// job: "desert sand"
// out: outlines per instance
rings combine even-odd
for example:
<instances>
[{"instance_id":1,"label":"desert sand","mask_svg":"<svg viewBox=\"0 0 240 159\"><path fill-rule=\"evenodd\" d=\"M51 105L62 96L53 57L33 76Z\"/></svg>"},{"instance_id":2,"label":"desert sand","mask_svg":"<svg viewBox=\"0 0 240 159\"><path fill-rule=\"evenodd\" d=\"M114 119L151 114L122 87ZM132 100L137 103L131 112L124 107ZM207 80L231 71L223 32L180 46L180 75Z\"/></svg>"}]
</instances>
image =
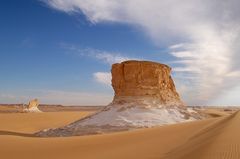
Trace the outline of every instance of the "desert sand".
<instances>
[{"instance_id":1,"label":"desert sand","mask_svg":"<svg viewBox=\"0 0 240 159\"><path fill-rule=\"evenodd\" d=\"M5 132L9 131L10 134L10 132L31 134L37 131L54 127L60 127L70 123L78 119L86 116L92 113L91 111L86 111L82 112L60 112L30 113L13 113L9 114L5 113L4 114L0 113L0 135L8 134Z\"/></svg>"},{"instance_id":2,"label":"desert sand","mask_svg":"<svg viewBox=\"0 0 240 159\"><path fill-rule=\"evenodd\" d=\"M33 137L31 134L37 131L48 128L60 127L74 121L91 113L92 112L54 112L52 113L32 113L26 114L22 113L0 114L0 152L1 158L8 159L30 159L34 158L39 159L47 158L56 159L76 158L93 159L131 159L135 158L142 159L176 159L199 159L197 158L206 159L210 158L217 159L235 159L239 158L240 130L239 124L240 120L240 113L236 113L231 115L226 114L222 116L203 120L149 128L130 131L107 134L83 136L46 138Z\"/></svg>"}]
</instances>

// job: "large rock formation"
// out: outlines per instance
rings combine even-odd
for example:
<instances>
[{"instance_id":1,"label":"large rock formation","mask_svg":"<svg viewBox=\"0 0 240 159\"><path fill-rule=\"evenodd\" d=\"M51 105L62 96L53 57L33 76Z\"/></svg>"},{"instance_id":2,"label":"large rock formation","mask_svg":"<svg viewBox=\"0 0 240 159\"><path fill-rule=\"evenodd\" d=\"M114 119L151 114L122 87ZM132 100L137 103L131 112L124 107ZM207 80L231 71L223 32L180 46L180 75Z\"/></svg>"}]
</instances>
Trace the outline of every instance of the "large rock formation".
<instances>
[{"instance_id":1,"label":"large rock formation","mask_svg":"<svg viewBox=\"0 0 240 159\"><path fill-rule=\"evenodd\" d=\"M95 134L116 131L124 130L168 124L186 121L189 120L194 120L200 117L194 110L189 111L184 105L175 89L174 83L170 75L171 68L166 65L153 62L143 61L126 61L112 66L112 85L115 92L115 95L112 103L99 112L61 128L40 131L35 135L40 136L61 136L82 135Z\"/></svg>"},{"instance_id":2,"label":"large rock formation","mask_svg":"<svg viewBox=\"0 0 240 159\"><path fill-rule=\"evenodd\" d=\"M134 102L136 102L141 105L156 106L182 106L184 105L179 96L177 92L173 81L170 74L172 69L166 65L154 62L146 61L125 61L125 62L114 64L111 71L112 73L112 85L115 92L114 99L112 103L113 105Z\"/></svg>"},{"instance_id":3,"label":"large rock formation","mask_svg":"<svg viewBox=\"0 0 240 159\"><path fill-rule=\"evenodd\" d=\"M24 111L25 112L42 112L38 109L39 103L38 99L33 99L35 100L31 100L27 106L26 110L25 108Z\"/></svg>"}]
</instances>

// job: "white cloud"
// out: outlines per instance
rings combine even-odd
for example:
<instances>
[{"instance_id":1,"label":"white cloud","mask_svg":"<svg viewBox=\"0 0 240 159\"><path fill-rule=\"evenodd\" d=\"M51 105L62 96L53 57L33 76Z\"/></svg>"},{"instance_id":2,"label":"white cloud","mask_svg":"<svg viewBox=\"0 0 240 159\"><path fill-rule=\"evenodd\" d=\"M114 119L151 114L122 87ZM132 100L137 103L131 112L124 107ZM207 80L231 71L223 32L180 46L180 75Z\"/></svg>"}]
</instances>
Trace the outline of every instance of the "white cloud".
<instances>
[{"instance_id":1,"label":"white cloud","mask_svg":"<svg viewBox=\"0 0 240 159\"><path fill-rule=\"evenodd\" d=\"M93 74L95 80L100 83L104 84L108 86L111 86L111 81L112 77L110 72L97 72Z\"/></svg>"},{"instance_id":2,"label":"white cloud","mask_svg":"<svg viewBox=\"0 0 240 159\"><path fill-rule=\"evenodd\" d=\"M90 22L94 23L107 22L125 23L142 29L153 41L156 45L163 46L169 46L170 52L176 59L179 62L176 68L175 77L185 72L186 79L177 79L177 85L187 84L184 87L185 92L184 96L188 96L188 102L191 104L198 103L206 103L217 97L224 91L238 84L240 64L239 63L239 54L240 48L239 44L240 34L240 12L239 8L240 4L240 0L221 0L217 1L203 0L186 0L182 1L176 0L162 0L160 1L152 0L79 0L43 0L50 6L54 8L70 14L80 12L86 16ZM115 61L105 57L100 59L107 61ZM189 76L193 76L192 80L189 80ZM190 93L193 97L189 97Z\"/></svg>"},{"instance_id":3,"label":"white cloud","mask_svg":"<svg viewBox=\"0 0 240 159\"><path fill-rule=\"evenodd\" d=\"M39 97L40 100L44 102L51 103L56 103L68 105L75 105L77 104L82 105L106 105L110 103L112 99L112 95L101 93L83 92L74 92L49 90L44 90L42 94Z\"/></svg>"},{"instance_id":4,"label":"white cloud","mask_svg":"<svg viewBox=\"0 0 240 159\"><path fill-rule=\"evenodd\" d=\"M185 80L187 77L192 76L196 77L195 79L191 80L191 82L187 84L187 88L196 94L188 94L188 97L194 95L190 98L194 100L190 102L193 103L197 100L198 102L207 103L220 95L227 89L230 89L236 85L239 78L240 73L234 69L232 64L235 59L231 58L234 54L234 50L231 45L233 45L232 40L236 38L233 32L229 31L221 34L217 34L215 30L207 30L212 33L200 35L197 37L203 36L199 39L205 39L207 40L199 41L197 40L191 43L185 44L180 47L176 48L171 47L171 54L177 58L181 65L174 68L174 70L178 72L190 72L191 74L185 75L185 78L179 81L181 85L185 84ZM193 87L190 85L197 84Z\"/></svg>"},{"instance_id":5,"label":"white cloud","mask_svg":"<svg viewBox=\"0 0 240 159\"><path fill-rule=\"evenodd\" d=\"M118 54L110 53L103 51L102 52L100 51L96 53L95 56L96 58L105 62L109 64L118 63L123 61L130 60L130 58L122 56L123 55Z\"/></svg>"},{"instance_id":6,"label":"white cloud","mask_svg":"<svg viewBox=\"0 0 240 159\"><path fill-rule=\"evenodd\" d=\"M185 45L182 43L178 44L176 44L169 47L169 49L176 49L181 48Z\"/></svg>"},{"instance_id":7,"label":"white cloud","mask_svg":"<svg viewBox=\"0 0 240 159\"><path fill-rule=\"evenodd\" d=\"M172 55L179 58L192 58L196 57L197 59L197 54L192 53L194 52L186 51L178 51L176 52L171 52ZM171 47L169 48L173 48L175 47Z\"/></svg>"},{"instance_id":8,"label":"white cloud","mask_svg":"<svg viewBox=\"0 0 240 159\"><path fill-rule=\"evenodd\" d=\"M72 50L74 53L74 54L87 57L93 58L98 60L104 63L111 65L115 63L119 63L128 60L140 60L137 58L132 58L125 56L124 56L119 53L105 51L91 48L79 48L74 45L65 44L65 43L61 45L66 49ZM94 74L93 72L93 77L96 82L106 85L111 87L111 79L112 77L110 72L95 72Z\"/></svg>"}]
</instances>

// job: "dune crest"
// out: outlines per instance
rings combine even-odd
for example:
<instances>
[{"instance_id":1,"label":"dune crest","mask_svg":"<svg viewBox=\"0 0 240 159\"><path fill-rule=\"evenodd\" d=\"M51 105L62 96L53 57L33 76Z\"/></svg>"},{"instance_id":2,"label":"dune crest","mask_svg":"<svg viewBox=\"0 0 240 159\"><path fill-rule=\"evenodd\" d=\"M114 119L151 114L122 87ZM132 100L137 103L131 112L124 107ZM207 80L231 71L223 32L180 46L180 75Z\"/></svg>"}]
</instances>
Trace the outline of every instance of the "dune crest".
<instances>
[{"instance_id":1,"label":"dune crest","mask_svg":"<svg viewBox=\"0 0 240 159\"><path fill-rule=\"evenodd\" d=\"M195 133L194 132L186 142L165 154L164 159L184 159L188 158L201 159L206 159L210 158L217 159L236 159L240 158L239 153L239 142L240 144L239 135L239 129L240 129L239 125L240 115L239 111L231 115L221 118L221 117L217 119L213 122L207 125Z\"/></svg>"}]
</instances>

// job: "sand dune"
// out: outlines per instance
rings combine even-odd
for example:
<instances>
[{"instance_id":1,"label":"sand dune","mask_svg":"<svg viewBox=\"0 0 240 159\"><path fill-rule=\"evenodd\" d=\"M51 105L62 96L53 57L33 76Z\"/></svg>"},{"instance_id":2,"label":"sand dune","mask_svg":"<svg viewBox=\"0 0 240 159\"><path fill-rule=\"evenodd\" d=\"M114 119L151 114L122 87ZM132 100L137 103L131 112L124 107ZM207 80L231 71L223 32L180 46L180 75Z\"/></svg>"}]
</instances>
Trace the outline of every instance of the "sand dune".
<instances>
[{"instance_id":1,"label":"sand dune","mask_svg":"<svg viewBox=\"0 0 240 159\"><path fill-rule=\"evenodd\" d=\"M239 150L240 136L239 131L240 114L238 113L228 116L204 120L165 126L118 133L100 135L52 138L42 138L32 137L25 133L31 133L43 128L49 127L60 126L69 122L82 115L86 115L86 113L81 114L77 111L74 117L74 113L70 114L51 114L47 113L37 114L14 114L18 117L0 115L0 129L2 133L0 133L0 150L1 158L8 159L32 159L33 157L37 159L47 158L58 159L74 158L95 159L131 159L135 158L142 159L162 159L170 159L174 158L181 159L196 159L200 158L205 159L211 158L216 159L239 159ZM33 119L38 119L39 120L34 122ZM68 118L72 115L72 119ZM37 121L42 120L42 123ZM10 133L3 133L7 131Z\"/></svg>"},{"instance_id":2,"label":"sand dune","mask_svg":"<svg viewBox=\"0 0 240 159\"><path fill-rule=\"evenodd\" d=\"M239 159L240 157L240 124L239 126L240 120L240 113L238 112L230 116L223 118L219 119L214 122L191 136L187 142L173 150L166 155L166 159L184 159L188 158L201 159Z\"/></svg>"},{"instance_id":3,"label":"sand dune","mask_svg":"<svg viewBox=\"0 0 240 159\"><path fill-rule=\"evenodd\" d=\"M40 130L55 127L60 127L70 123L78 119L86 116L93 112L89 111L83 111L81 112L58 112L38 113L16 113L6 114L8 113L1 114L0 112L0 131L9 131L14 132L29 133L33 133Z\"/></svg>"}]
</instances>

